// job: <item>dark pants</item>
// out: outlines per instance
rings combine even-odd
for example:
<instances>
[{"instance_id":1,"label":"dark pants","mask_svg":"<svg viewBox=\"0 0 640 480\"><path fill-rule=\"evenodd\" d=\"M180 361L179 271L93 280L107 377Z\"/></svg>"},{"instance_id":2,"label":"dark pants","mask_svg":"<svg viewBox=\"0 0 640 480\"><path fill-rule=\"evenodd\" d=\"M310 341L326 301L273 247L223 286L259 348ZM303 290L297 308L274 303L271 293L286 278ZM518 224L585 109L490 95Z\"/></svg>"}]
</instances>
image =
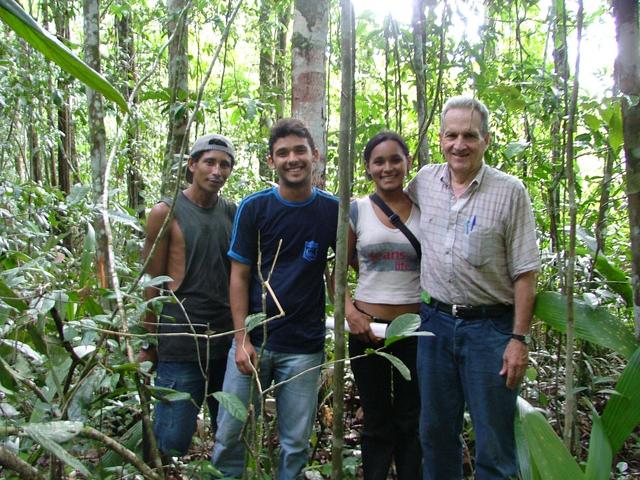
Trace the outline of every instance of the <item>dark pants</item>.
<instances>
[{"instance_id":1,"label":"dark pants","mask_svg":"<svg viewBox=\"0 0 640 480\"><path fill-rule=\"evenodd\" d=\"M372 355L359 359L353 360L351 364L364 413L364 426L362 434L362 455L365 480L386 480L392 460L394 459L399 480L417 479L421 477L421 455L418 428L419 410L420 406L416 373L416 353L417 343L415 337L404 339L390 346L386 351L400 359L411 371L411 381L406 381L387 359L377 355ZM362 342L350 334L349 341L349 355L353 357L364 353L367 348L374 348L378 346Z\"/></svg>"},{"instance_id":2,"label":"dark pants","mask_svg":"<svg viewBox=\"0 0 640 480\"><path fill-rule=\"evenodd\" d=\"M191 394L191 399L171 402L161 400L156 403L153 429L160 451L168 455L186 455L196 428L196 419L205 395L205 378L198 362L159 362L158 364L155 386L169 388L181 392L185 392ZM207 371L208 390L206 398L213 431L216 431L216 421L218 410L218 403L211 394L222 390L227 358L225 357L210 360ZM208 366L204 362L203 369Z\"/></svg>"},{"instance_id":3,"label":"dark pants","mask_svg":"<svg viewBox=\"0 0 640 480\"><path fill-rule=\"evenodd\" d=\"M513 313L508 313L500 316L463 319L453 317L423 303L420 310L421 320L420 331L431 331L436 336L423 336L419 338L417 364L421 401L420 433L424 457L424 480L458 480L462 478L462 446L460 441L465 405L469 408L475 434L476 466L476 479L481 480L492 480L516 478L517 469L514 433L514 421L517 392L506 387L506 378L498 374L502 367L502 357L512 331Z\"/></svg>"}]
</instances>

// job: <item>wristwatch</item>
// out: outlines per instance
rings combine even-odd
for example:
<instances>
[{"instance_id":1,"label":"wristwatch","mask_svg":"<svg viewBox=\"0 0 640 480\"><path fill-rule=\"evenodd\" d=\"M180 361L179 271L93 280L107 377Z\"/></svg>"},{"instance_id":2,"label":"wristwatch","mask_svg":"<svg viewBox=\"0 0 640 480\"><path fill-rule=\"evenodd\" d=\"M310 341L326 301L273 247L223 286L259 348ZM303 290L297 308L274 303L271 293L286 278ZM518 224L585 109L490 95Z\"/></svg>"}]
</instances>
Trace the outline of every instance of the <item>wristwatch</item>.
<instances>
[{"instance_id":1,"label":"wristwatch","mask_svg":"<svg viewBox=\"0 0 640 480\"><path fill-rule=\"evenodd\" d=\"M156 345L147 341L143 341L141 344L141 350L146 351L154 350L156 347Z\"/></svg>"},{"instance_id":2,"label":"wristwatch","mask_svg":"<svg viewBox=\"0 0 640 480\"><path fill-rule=\"evenodd\" d=\"M531 342L531 338L530 335L522 335L514 333L511 333L511 338L519 341L523 343L528 346Z\"/></svg>"}]
</instances>

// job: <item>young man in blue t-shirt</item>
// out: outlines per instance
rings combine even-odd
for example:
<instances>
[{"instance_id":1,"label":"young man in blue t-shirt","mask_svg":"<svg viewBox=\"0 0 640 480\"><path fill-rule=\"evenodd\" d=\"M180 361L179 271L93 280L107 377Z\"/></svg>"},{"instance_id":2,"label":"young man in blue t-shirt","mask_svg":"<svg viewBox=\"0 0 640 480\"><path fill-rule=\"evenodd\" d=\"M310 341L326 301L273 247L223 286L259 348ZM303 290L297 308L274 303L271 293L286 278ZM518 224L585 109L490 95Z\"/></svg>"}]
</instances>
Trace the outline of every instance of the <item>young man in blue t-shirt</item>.
<instances>
[{"instance_id":1,"label":"young man in blue t-shirt","mask_svg":"<svg viewBox=\"0 0 640 480\"><path fill-rule=\"evenodd\" d=\"M260 385L263 390L273 382L277 384L309 369L313 369L275 389L280 450L279 480L296 478L307 463L309 440L316 412L319 365L323 362L325 300L323 274L329 247L335 249L338 203L335 197L312 186L312 169L319 156L310 133L301 121L283 118L271 129L268 163L278 174L279 186L252 194L242 201L235 218L229 254L231 260L230 301L234 327L237 331L229 355L223 390L236 395L247 405L252 384L254 393L258 389L253 379L254 368L259 372ZM241 437L243 425L222 407L218 417L218 428L212 460L215 467L228 477L241 477L245 468L245 446ZM265 339L262 324L248 333L244 329L246 316L263 311L263 280L267 280L276 297L266 294L266 318L277 317L267 323ZM280 317L276 301L285 313Z\"/></svg>"}]
</instances>

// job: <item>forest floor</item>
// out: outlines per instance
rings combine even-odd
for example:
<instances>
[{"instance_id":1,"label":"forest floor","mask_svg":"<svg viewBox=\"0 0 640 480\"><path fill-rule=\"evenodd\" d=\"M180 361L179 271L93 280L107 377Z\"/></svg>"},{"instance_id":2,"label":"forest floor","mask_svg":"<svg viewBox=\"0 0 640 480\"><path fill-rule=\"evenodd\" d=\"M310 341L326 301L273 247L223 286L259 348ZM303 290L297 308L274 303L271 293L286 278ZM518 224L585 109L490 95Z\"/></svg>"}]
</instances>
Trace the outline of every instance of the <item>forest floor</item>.
<instances>
[{"instance_id":1,"label":"forest floor","mask_svg":"<svg viewBox=\"0 0 640 480\"><path fill-rule=\"evenodd\" d=\"M328 386L321 391L320 405L314 432L311 465L305 473L305 478L309 480L319 480L331 478L331 465L333 438L332 434L333 414L331 407L330 390ZM348 375L345 387L345 419L343 461L343 473L346 480L363 478L361 463L360 434L362 427L362 413L359 397L351 379ZM614 460L611 479L620 480L640 480L640 428L638 428L626 443L624 447ZM188 472L191 465L209 461L213 443L208 431L202 433L194 442L189 454L181 459L177 467L168 478L184 480L201 478L198 474ZM473 462L468 450L473 450L473 435L468 427L463 434L465 442L464 461L464 474L466 480L473 479ZM581 442L583 451L587 453L591 425L586 421L580 422ZM389 472L388 480L397 480L394 469ZM271 448L277 447L277 438L271 438ZM269 450L269 444L264 449Z\"/></svg>"}]
</instances>

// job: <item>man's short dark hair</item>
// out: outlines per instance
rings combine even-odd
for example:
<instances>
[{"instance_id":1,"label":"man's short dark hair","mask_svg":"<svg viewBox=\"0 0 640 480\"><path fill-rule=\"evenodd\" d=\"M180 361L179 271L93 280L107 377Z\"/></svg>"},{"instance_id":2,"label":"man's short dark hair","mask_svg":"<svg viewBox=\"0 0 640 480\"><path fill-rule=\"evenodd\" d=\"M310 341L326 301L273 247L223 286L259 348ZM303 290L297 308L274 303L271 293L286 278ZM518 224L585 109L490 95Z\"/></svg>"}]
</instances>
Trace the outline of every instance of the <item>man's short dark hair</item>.
<instances>
[{"instance_id":1,"label":"man's short dark hair","mask_svg":"<svg viewBox=\"0 0 640 480\"><path fill-rule=\"evenodd\" d=\"M309 131L303 122L297 119L291 118L285 118L278 121L270 130L269 145L269 155L273 156L273 147L277 140L292 135L307 139L311 151L315 151L315 143Z\"/></svg>"}]
</instances>

